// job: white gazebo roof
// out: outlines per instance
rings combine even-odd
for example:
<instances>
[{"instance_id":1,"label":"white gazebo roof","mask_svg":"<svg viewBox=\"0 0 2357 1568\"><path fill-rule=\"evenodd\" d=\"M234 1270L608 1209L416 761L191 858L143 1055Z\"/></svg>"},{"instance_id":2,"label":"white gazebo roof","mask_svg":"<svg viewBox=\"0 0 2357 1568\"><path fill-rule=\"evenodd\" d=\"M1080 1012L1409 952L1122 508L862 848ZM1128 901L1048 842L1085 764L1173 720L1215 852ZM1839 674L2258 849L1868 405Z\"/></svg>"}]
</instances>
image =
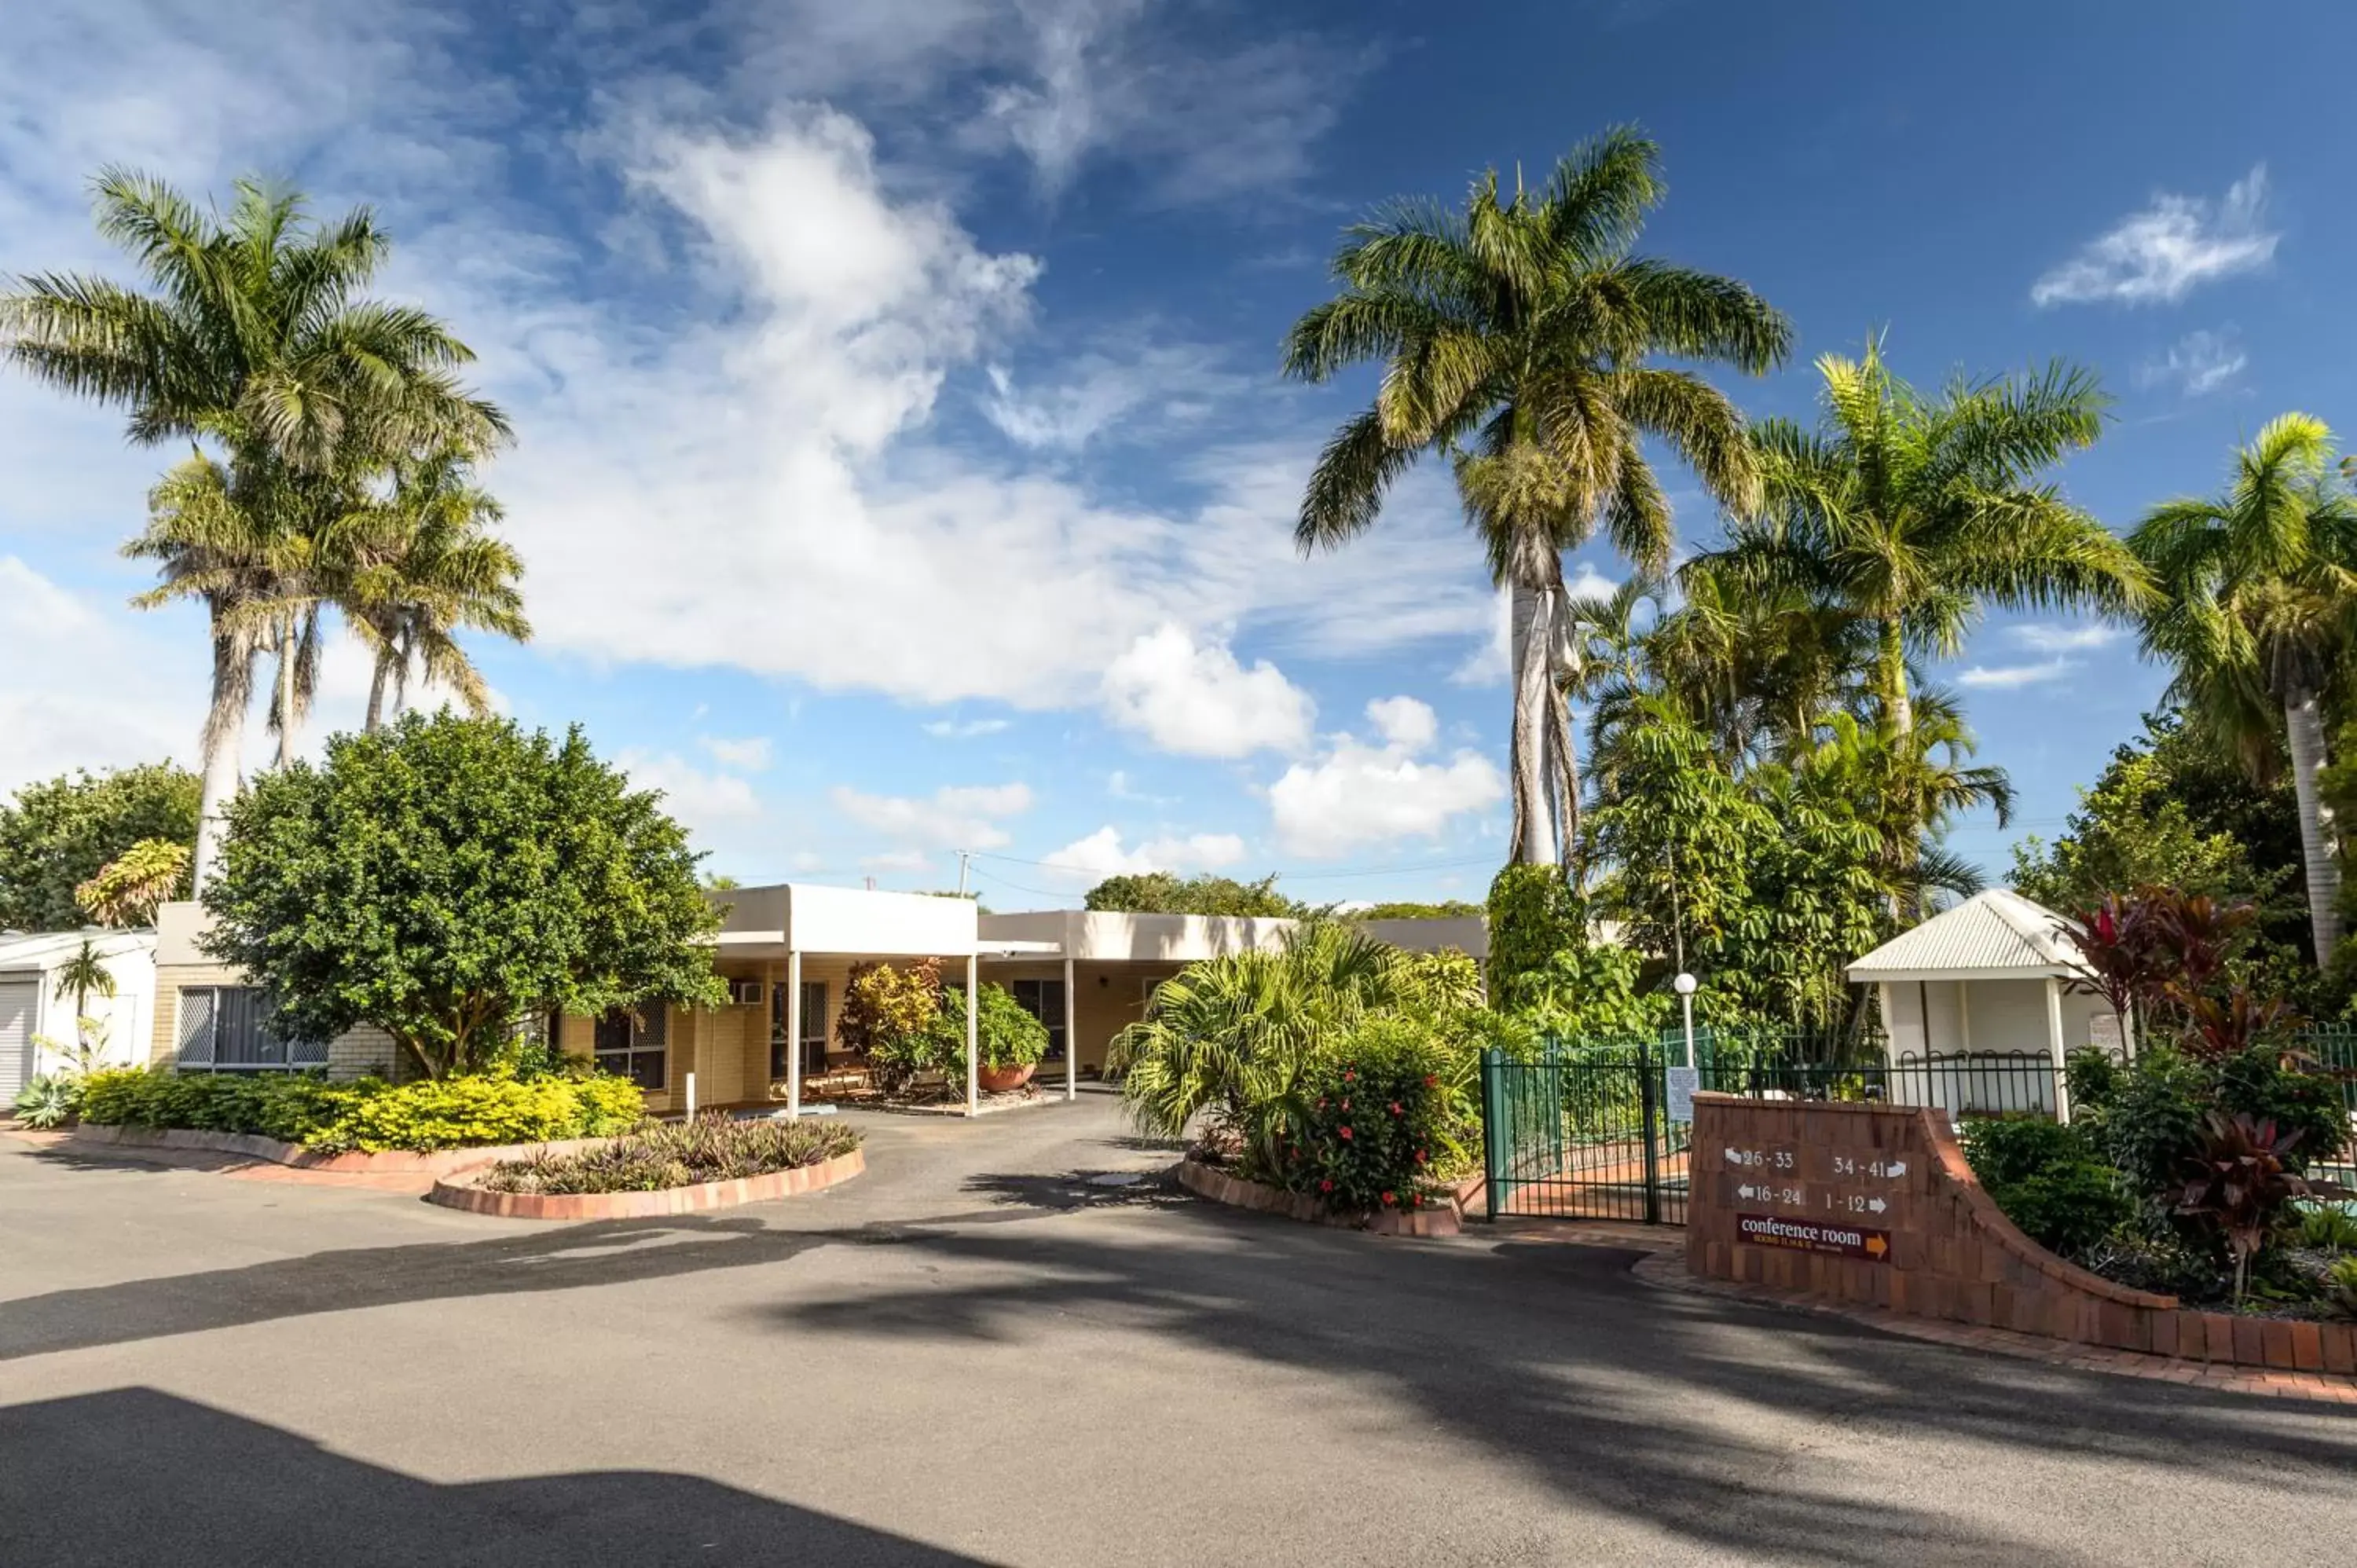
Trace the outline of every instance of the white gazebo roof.
<instances>
[{"instance_id":1,"label":"white gazebo roof","mask_svg":"<svg viewBox=\"0 0 2357 1568\"><path fill-rule=\"evenodd\" d=\"M1846 972L1849 981L1865 983L1952 979L2034 979L2069 976L2081 958L2070 923L2034 902L2007 889L1990 889L1899 935L1850 964Z\"/></svg>"}]
</instances>

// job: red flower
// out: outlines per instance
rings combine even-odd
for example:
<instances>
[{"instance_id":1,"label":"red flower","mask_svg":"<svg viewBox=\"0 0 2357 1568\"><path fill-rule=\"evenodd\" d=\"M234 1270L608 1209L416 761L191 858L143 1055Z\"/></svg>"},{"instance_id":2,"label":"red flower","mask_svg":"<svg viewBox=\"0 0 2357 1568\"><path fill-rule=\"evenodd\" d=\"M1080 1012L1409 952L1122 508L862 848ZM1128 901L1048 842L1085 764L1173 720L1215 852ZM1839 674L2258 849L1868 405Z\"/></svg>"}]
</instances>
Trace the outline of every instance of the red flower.
<instances>
[{"instance_id":1,"label":"red flower","mask_svg":"<svg viewBox=\"0 0 2357 1568\"><path fill-rule=\"evenodd\" d=\"M1351 1128L1346 1124L1339 1128L1339 1136L1344 1140L1351 1140L1353 1136Z\"/></svg>"},{"instance_id":2,"label":"red flower","mask_svg":"<svg viewBox=\"0 0 2357 1568\"><path fill-rule=\"evenodd\" d=\"M1392 1114L1396 1117L1404 1113L1398 1101L1392 1101L1389 1108Z\"/></svg>"},{"instance_id":3,"label":"red flower","mask_svg":"<svg viewBox=\"0 0 2357 1568\"><path fill-rule=\"evenodd\" d=\"M1382 1201L1385 1207L1393 1207L1396 1205L1397 1197L1394 1192L1386 1190L1382 1195Z\"/></svg>"},{"instance_id":4,"label":"red flower","mask_svg":"<svg viewBox=\"0 0 2357 1568\"><path fill-rule=\"evenodd\" d=\"M1344 1112L1348 1112L1351 1108L1351 1102L1349 1099L1345 1098L1340 1102L1340 1108Z\"/></svg>"},{"instance_id":5,"label":"red flower","mask_svg":"<svg viewBox=\"0 0 2357 1568\"><path fill-rule=\"evenodd\" d=\"M1415 1152L1415 1162L1420 1165L1427 1163L1426 1152L1421 1148Z\"/></svg>"},{"instance_id":6,"label":"red flower","mask_svg":"<svg viewBox=\"0 0 2357 1568\"><path fill-rule=\"evenodd\" d=\"M1317 1108L1320 1110L1327 1108L1329 1101L1325 1097L1321 1097L1317 1103Z\"/></svg>"},{"instance_id":7,"label":"red flower","mask_svg":"<svg viewBox=\"0 0 2357 1568\"><path fill-rule=\"evenodd\" d=\"M1343 1075L1344 1081L1355 1081L1356 1074L1354 1069L1346 1069Z\"/></svg>"},{"instance_id":8,"label":"red flower","mask_svg":"<svg viewBox=\"0 0 2357 1568\"><path fill-rule=\"evenodd\" d=\"M1331 1192L1334 1185L1331 1179L1322 1179L1319 1184L1319 1192Z\"/></svg>"},{"instance_id":9,"label":"red flower","mask_svg":"<svg viewBox=\"0 0 2357 1568\"><path fill-rule=\"evenodd\" d=\"M1411 1194L1407 1205L1412 1208L1420 1208L1423 1201L1422 1194Z\"/></svg>"},{"instance_id":10,"label":"red flower","mask_svg":"<svg viewBox=\"0 0 2357 1568\"><path fill-rule=\"evenodd\" d=\"M1437 1087L1437 1075L1428 1074L1423 1079L1424 1086L1428 1088Z\"/></svg>"}]
</instances>

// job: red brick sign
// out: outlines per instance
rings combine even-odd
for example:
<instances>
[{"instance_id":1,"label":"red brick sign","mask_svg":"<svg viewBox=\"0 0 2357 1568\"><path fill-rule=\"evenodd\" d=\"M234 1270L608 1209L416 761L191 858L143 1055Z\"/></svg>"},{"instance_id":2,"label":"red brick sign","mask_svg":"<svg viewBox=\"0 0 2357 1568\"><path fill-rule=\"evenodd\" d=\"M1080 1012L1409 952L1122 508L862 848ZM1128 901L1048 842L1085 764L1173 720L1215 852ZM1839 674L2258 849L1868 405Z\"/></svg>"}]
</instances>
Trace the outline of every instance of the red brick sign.
<instances>
[{"instance_id":1,"label":"red brick sign","mask_svg":"<svg viewBox=\"0 0 2357 1568\"><path fill-rule=\"evenodd\" d=\"M1873 1262L1888 1262L1889 1255L1889 1231L1741 1212L1737 1217L1738 1240L1746 1244L1828 1254Z\"/></svg>"}]
</instances>

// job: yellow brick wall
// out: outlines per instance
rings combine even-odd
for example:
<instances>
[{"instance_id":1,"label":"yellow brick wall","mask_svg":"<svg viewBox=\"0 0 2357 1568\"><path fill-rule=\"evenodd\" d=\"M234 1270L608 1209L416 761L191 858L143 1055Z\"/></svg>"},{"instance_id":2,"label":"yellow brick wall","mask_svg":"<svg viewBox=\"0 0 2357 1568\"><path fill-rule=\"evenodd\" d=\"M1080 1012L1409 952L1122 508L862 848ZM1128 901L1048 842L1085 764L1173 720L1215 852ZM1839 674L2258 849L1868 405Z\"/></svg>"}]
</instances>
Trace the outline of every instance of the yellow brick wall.
<instances>
[{"instance_id":1,"label":"yellow brick wall","mask_svg":"<svg viewBox=\"0 0 2357 1568\"><path fill-rule=\"evenodd\" d=\"M159 965L156 972L156 999L148 1060L151 1066L169 1067L177 1063L180 989L247 983L243 972L231 965L205 964L198 965ZM361 1026L329 1041L326 1070L329 1079L347 1079L371 1075L391 1078L404 1075L406 1067L390 1036L371 1026Z\"/></svg>"}]
</instances>

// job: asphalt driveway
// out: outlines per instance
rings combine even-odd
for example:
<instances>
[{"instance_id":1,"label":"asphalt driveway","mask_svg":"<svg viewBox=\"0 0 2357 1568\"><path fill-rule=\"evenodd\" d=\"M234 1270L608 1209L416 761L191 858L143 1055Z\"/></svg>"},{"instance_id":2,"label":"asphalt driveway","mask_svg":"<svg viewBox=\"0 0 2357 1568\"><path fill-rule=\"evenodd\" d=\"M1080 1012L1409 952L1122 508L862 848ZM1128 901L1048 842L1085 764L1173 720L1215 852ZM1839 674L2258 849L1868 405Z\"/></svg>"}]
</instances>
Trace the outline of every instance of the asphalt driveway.
<instances>
[{"instance_id":1,"label":"asphalt driveway","mask_svg":"<svg viewBox=\"0 0 2357 1568\"><path fill-rule=\"evenodd\" d=\"M977 1122L869 1118L869 1175L825 1195L696 1219L544 1227L453 1214L394 1194L286 1186L0 1144L0 1563L797 1563L1030 1564L1704 1563L2218 1563L2338 1561L2357 1530L2357 1420L2326 1410L2020 1363L1649 1287L1627 1275L1628 1253L1515 1240L1385 1241L1207 1208L1162 1188L1089 1180L1167 1165L1170 1153L1126 1135L1105 1096Z\"/></svg>"}]
</instances>

